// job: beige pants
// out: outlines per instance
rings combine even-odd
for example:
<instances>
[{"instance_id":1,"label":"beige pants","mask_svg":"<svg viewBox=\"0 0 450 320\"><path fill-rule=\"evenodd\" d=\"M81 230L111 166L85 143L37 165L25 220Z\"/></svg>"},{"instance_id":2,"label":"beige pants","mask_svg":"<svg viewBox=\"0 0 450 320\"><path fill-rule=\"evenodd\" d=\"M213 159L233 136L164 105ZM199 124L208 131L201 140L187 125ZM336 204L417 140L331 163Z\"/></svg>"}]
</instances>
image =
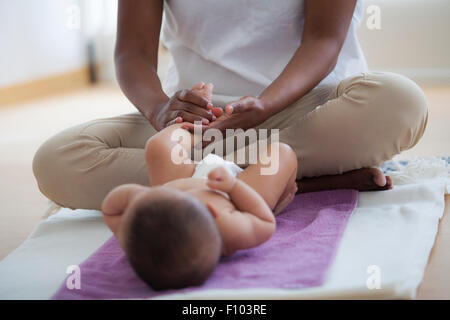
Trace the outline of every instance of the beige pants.
<instances>
[{"instance_id":1,"label":"beige pants","mask_svg":"<svg viewBox=\"0 0 450 320\"><path fill-rule=\"evenodd\" d=\"M407 78L396 74L371 72L358 75L344 80L335 88L316 88L292 105L263 123L257 128L280 129L280 140L290 145L296 152L298 159L298 178L342 173L351 170L379 165L402 151L414 146L422 136L427 122L427 109L424 94L418 86ZM104 196L115 186L126 183L149 184L144 157L144 147L146 142L156 131L141 114L135 113L112 118L95 120L70 128L51 138L42 145L36 154L33 163L33 169L40 189L44 195L62 206L74 208L99 209Z\"/></svg>"}]
</instances>

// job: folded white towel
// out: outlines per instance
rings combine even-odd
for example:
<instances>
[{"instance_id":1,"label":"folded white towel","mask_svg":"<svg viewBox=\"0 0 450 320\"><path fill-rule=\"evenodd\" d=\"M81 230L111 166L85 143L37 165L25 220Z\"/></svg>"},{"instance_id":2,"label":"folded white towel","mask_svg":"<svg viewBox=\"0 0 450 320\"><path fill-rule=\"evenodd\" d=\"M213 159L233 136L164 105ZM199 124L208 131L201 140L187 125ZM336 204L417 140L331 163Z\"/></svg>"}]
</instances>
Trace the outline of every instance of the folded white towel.
<instances>
[{"instance_id":1,"label":"folded white towel","mask_svg":"<svg viewBox=\"0 0 450 320\"><path fill-rule=\"evenodd\" d=\"M413 298L422 279L444 209L444 195L448 186L448 171L443 171L443 162L431 160L414 160L407 163L397 163L398 167L393 167L387 172L395 178L396 184L393 190L377 192L361 192L356 210L351 217L325 284L319 287L309 289L271 290L260 289L244 290L217 290L194 293L188 296L174 296L174 298L247 298L251 299L270 298ZM38 225L32 234L23 244L0 263L0 299L46 299L52 296L66 277L67 266L81 263L85 259L110 237L111 233L105 226L99 212L94 211L61 209L57 214L53 215ZM380 288L373 286L378 275Z\"/></svg>"},{"instance_id":2,"label":"folded white towel","mask_svg":"<svg viewBox=\"0 0 450 320\"><path fill-rule=\"evenodd\" d=\"M448 159L433 157L415 157L408 160L397 160L390 161L385 171L385 173L391 177L394 185L401 185L413 183L417 183L424 180L435 179L450 179L450 167Z\"/></svg>"}]
</instances>

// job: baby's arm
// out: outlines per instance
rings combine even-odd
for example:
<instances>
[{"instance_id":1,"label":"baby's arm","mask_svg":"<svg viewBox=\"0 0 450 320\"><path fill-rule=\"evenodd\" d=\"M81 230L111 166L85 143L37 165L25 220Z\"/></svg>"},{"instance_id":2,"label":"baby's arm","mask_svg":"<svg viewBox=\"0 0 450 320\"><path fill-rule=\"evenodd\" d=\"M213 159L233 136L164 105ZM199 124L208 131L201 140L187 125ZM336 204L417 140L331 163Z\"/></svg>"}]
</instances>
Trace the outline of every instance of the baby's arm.
<instances>
[{"instance_id":1,"label":"baby's arm","mask_svg":"<svg viewBox=\"0 0 450 320\"><path fill-rule=\"evenodd\" d=\"M227 232L233 233L233 237L237 243L233 247L237 250L256 246L268 240L272 235L275 229L275 219L271 210L268 206L263 198L254 190L244 182L230 175L226 169L219 167L210 172L207 183L209 187L227 193L237 210L228 215L219 215L216 219L218 224Z\"/></svg>"},{"instance_id":2,"label":"baby's arm","mask_svg":"<svg viewBox=\"0 0 450 320\"><path fill-rule=\"evenodd\" d=\"M106 224L116 236L121 222L121 218L131 199L138 193L143 191L147 188L141 185L133 184L125 184L117 187L112 190L104 199L102 204L102 208L103 218Z\"/></svg>"},{"instance_id":3,"label":"baby's arm","mask_svg":"<svg viewBox=\"0 0 450 320\"><path fill-rule=\"evenodd\" d=\"M255 216L264 221L273 222L275 221L272 212L262 197L257 192L244 182L231 176L225 168L220 167L213 170L209 173L207 185L212 189L216 189L225 192L229 195L231 200L239 211L252 213Z\"/></svg>"}]
</instances>

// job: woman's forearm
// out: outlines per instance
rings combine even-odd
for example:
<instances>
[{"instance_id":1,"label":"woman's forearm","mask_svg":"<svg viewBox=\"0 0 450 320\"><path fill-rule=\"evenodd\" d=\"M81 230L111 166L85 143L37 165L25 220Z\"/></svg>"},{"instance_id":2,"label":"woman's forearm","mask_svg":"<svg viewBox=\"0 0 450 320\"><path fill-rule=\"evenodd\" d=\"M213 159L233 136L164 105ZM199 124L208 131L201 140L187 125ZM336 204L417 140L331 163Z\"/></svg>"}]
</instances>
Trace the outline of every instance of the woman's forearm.
<instances>
[{"instance_id":1,"label":"woman's forearm","mask_svg":"<svg viewBox=\"0 0 450 320\"><path fill-rule=\"evenodd\" d=\"M122 90L127 97L144 116L151 122L153 121L152 116L156 108L164 102L169 100L162 90L160 80L157 75L158 47L163 11L163 0L156 0L152 1L142 0L136 0L132 1L124 0L119 0L118 5L118 16L116 46L114 55L115 61L117 79Z\"/></svg>"},{"instance_id":2,"label":"woman's forearm","mask_svg":"<svg viewBox=\"0 0 450 320\"><path fill-rule=\"evenodd\" d=\"M169 98L162 89L160 80L157 74L157 70L144 55L133 52L125 52L123 53L117 53L115 58L117 78L120 86L122 90L127 97L142 114L151 122L153 113L158 106L167 102Z\"/></svg>"},{"instance_id":3,"label":"woman's forearm","mask_svg":"<svg viewBox=\"0 0 450 320\"><path fill-rule=\"evenodd\" d=\"M334 69L340 49L340 45L338 41L328 38L318 38L302 43L288 64L279 76L263 91L259 97L261 100L267 113L267 117L274 115L299 99L313 88Z\"/></svg>"},{"instance_id":4,"label":"woman's forearm","mask_svg":"<svg viewBox=\"0 0 450 320\"><path fill-rule=\"evenodd\" d=\"M269 117L282 110L299 99L312 89L333 70L336 64L339 53L344 42L350 25L356 4L356 0L337 1L329 0L305 0L305 6L306 12L301 44L288 64L275 81L263 91L259 97L267 114L264 116Z\"/></svg>"}]
</instances>

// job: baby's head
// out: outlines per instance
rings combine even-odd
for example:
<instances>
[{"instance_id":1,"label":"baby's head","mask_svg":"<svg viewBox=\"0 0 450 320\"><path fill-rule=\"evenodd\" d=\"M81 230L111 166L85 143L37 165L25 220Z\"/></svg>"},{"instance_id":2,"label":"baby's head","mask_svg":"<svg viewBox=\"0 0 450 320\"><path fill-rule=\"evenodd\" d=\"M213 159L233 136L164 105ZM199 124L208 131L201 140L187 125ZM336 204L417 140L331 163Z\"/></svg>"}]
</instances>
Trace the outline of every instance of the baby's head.
<instances>
[{"instance_id":1,"label":"baby's head","mask_svg":"<svg viewBox=\"0 0 450 320\"><path fill-rule=\"evenodd\" d=\"M137 275L154 289L158 290L180 288L203 283L214 269L221 255L221 237L215 222L208 209L202 202L183 192L171 188L157 187L141 195L130 205L129 210L121 226L123 245L128 258Z\"/></svg>"}]
</instances>

